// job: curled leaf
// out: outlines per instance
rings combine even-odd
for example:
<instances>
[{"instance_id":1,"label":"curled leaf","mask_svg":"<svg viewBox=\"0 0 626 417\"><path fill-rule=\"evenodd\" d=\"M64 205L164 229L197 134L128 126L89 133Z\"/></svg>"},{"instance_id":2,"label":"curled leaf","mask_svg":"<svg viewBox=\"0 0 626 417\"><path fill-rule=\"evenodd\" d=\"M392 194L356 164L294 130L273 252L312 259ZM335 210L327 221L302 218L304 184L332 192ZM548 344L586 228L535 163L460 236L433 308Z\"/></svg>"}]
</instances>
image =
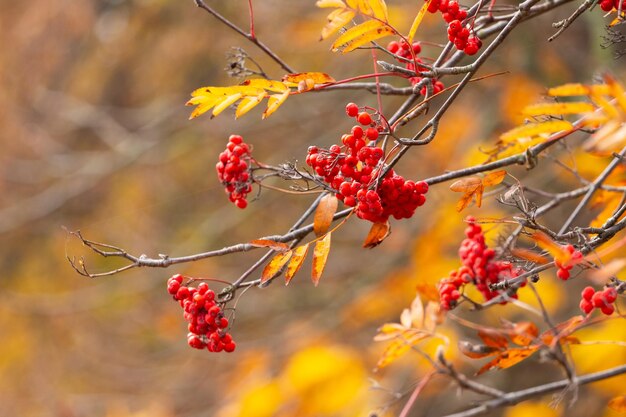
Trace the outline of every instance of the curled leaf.
<instances>
[{"instance_id":1,"label":"curled leaf","mask_svg":"<svg viewBox=\"0 0 626 417\"><path fill-rule=\"evenodd\" d=\"M384 223L373 223L363 245L364 248L374 248L380 244L389 236L390 232L390 225L388 221Z\"/></svg>"},{"instance_id":2,"label":"curled leaf","mask_svg":"<svg viewBox=\"0 0 626 417\"><path fill-rule=\"evenodd\" d=\"M288 285L292 279L298 271L302 265L305 258L308 252L309 244L296 247L293 251L293 254L290 260L285 276L286 285Z\"/></svg>"},{"instance_id":3,"label":"curled leaf","mask_svg":"<svg viewBox=\"0 0 626 417\"><path fill-rule=\"evenodd\" d=\"M314 216L313 228L316 236L321 236L327 232L331 225L338 206L338 200L336 196L332 194L326 194L320 201L316 209Z\"/></svg>"},{"instance_id":4,"label":"curled leaf","mask_svg":"<svg viewBox=\"0 0 626 417\"><path fill-rule=\"evenodd\" d=\"M289 247L286 243L273 241L268 239L257 239L249 242L252 246L259 247L266 247L274 250L283 252L289 249Z\"/></svg>"}]
</instances>

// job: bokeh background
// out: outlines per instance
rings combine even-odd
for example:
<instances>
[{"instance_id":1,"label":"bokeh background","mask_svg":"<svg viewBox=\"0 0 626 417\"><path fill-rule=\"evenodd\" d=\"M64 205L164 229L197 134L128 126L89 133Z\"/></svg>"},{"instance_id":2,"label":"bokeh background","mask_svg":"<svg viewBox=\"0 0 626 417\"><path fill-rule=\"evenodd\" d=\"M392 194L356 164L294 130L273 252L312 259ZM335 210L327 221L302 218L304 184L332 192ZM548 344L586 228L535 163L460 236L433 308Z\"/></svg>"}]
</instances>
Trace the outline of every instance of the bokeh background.
<instances>
[{"instance_id":1,"label":"bokeh background","mask_svg":"<svg viewBox=\"0 0 626 417\"><path fill-rule=\"evenodd\" d=\"M105 1L35 0L24 2L0 1L0 266L0 416L122 417L265 416L358 416L389 403L388 416L398 412L393 395L411 390L427 365L418 355L409 355L380 373L372 370L385 345L371 341L377 326L393 320L410 304L419 281L435 282L455 267L455 252L462 237L463 216L454 210L455 195L445 185L431 190L428 204L411 220L394 223L392 236L373 251L360 248L369 225L353 220L335 234L327 269L318 288L313 287L304 268L288 288L278 282L262 290L253 288L240 298L232 332L239 345L234 354L211 354L190 349L186 343L186 327L179 308L166 293L166 279L175 273L234 281L261 252L212 259L167 269L136 269L111 277L88 279L75 274L65 257L84 256L92 273L122 265L93 255L65 232L79 229L88 239L118 245L135 254L181 256L285 231L314 198L266 190L244 211L230 205L214 173L215 160L232 132L252 143L256 159L273 164L303 160L310 143L328 147L352 126L342 110L348 101L375 107L375 96L357 90L293 96L270 119L261 121L259 109L236 121L231 113L188 121L187 94L200 86L236 84L224 71L232 46L243 47L275 79L285 73L245 40L223 26L189 0L115 0ZM614 60L611 50L600 47L606 21L598 11L587 13L553 44L547 44L551 22L565 18L577 5L572 4L522 27L510 37L480 74L510 71L469 86L446 117L435 144L407 155L398 169L406 177L420 179L481 160L476 149L520 121L519 108L540 98L546 86L567 82L590 82L600 71L611 70L624 80L623 61ZM343 57L329 52L329 42L317 42L328 11L316 9L313 1L254 1L257 35L298 71L326 71L338 79L373 71L370 53L361 51ZM550 397L492 415L602 415L607 397L621 393L618 383L582 389L576 409L549 408ZM483 379L507 391L559 375L559 369L535 359L517 369L492 374ZM412 415L438 415L468 405L468 397L457 399L457 389L443 380L427 390ZM624 362L624 347L596 348L586 347L586 371ZM550 311L564 320L576 310L553 280L542 286ZM420 4L389 0L391 22L406 32ZM243 28L247 25L247 1L207 1ZM436 43L445 36L440 20L426 19L422 37ZM556 170L529 174L536 184L547 187L553 176L566 176ZM483 216L504 214L492 201L481 210L468 210ZM618 321L600 330L625 337L624 325ZM456 355L454 346L448 355L471 372L477 365ZM452 325L446 330L453 342L466 336ZM385 109L394 109L400 99L384 98ZM435 56L438 46L425 46L424 56ZM521 312L499 310L498 315L514 318Z\"/></svg>"}]
</instances>

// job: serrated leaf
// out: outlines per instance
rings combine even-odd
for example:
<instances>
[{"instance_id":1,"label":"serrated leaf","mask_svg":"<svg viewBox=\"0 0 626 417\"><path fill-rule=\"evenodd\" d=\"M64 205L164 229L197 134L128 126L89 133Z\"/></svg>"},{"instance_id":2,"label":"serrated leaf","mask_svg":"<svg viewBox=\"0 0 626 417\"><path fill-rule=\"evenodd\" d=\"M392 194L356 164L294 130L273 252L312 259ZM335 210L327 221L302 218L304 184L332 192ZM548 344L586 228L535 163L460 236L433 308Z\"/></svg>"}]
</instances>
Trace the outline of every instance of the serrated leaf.
<instances>
[{"instance_id":1,"label":"serrated leaf","mask_svg":"<svg viewBox=\"0 0 626 417\"><path fill-rule=\"evenodd\" d=\"M621 413L625 413L626 411L626 396L622 394L622 396L615 397L611 399L608 403L608 407L617 412Z\"/></svg>"},{"instance_id":2,"label":"serrated leaf","mask_svg":"<svg viewBox=\"0 0 626 417\"><path fill-rule=\"evenodd\" d=\"M336 196L332 194L326 194L320 201L316 209L314 216L313 228L316 236L321 236L327 232L331 225L338 206L338 200Z\"/></svg>"},{"instance_id":3,"label":"serrated leaf","mask_svg":"<svg viewBox=\"0 0 626 417\"><path fill-rule=\"evenodd\" d=\"M289 245L282 242L277 242L272 240L266 239L256 239L249 242L252 245L256 247L266 247L272 249L276 251L284 251L289 250Z\"/></svg>"},{"instance_id":4,"label":"serrated leaf","mask_svg":"<svg viewBox=\"0 0 626 417\"><path fill-rule=\"evenodd\" d=\"M563 120L554 120L538 123L529 123L525 125L517 127L506 132L500 136L500 139L505 142L511 142L525 138L531 138L540 135L546 135L562 131L570 130L573 127L571 123Z\"/></svg>"},{"instance_id":5,"label":"serrated leaf","mask_svg":"<svg viewBox=\"0 0 626 417\"><path fill-rule=\"evenodd\" d=\"M387 7L384 0L368 0L369 7L374 17L383 21L388 22L388 16Z\"/></svg>"},{"instance_id":6,"label":"serrated leaf","mask_svg":"<svg viewBox=\"0 0 626 417\"><path fill-rule=\"evenodd\" d=\"M292 256L293 251L289 250L288 251L276 254L263 270L261 278L261 283L267 282L269 280L275 277L282 269Z\"/></svg>"},{"instance_id":7,"label":"serrated leaf","mask_svg":"<svg viewBox=\"0 0 626 417\"><path fill-rule=\"evenodd\" d=\"M290 92L289 89L283 93L279 94L270 95L268 99L268 104L266 109L263 114L262 118L264 119L268 117L276 111L289 96Z\"/></svg>"},{"instance_id":8,"label":"serrated leaf","mask_svg":"<svg viewBox=\"0 0 626 417\"><path fill-rule=\"evenodd\" d=\"M458 343L459 349L462 354L470 358L474 359L478 359L497 354L501 351L499 348L491 346L475 344L465 341L461 341Z\"/></svg>"},{"instance_id":9,"label":"serrated leaf","mask_svg":"<svg viewBox=\"0 0 626 417\"><path fill-rule=\"evenodd\" d=\"M344 8L347 6L346 5L343 1L339 0L319 0L316 2L316 6L320 8Z\"/></svg>"},{"instance_id":10,"label":"serrated leaf","mask_svg":"<svg viewBox=\"0 0 626 417\"><path fill-rule=\"evenodd\" d=\"M374 248L380 244L389 236L390 232L390 225L388 221L384 223L373 223L363 245L364 248Z\"/></svg>"},{"instance_id":11,"label":"serrated leaf","mask_svg":"<svg viewBox=\"0 0 626 417\"><path fill-rule=\"evenodd\" d=\"M332 35L347 24L354 18L355 12L351 10L340 9L336 9L327 16L328 22L322 30L321 35L321 40L326 39Z\"/></svg>"},{"instance_id":12,"label":"serrated leaf","mask_svg":"<svg viewBox=\"0 0 626 417\"><path fill-rule=\"evenodd\" d=\"M331 244L331 233L327 233L322 239L317 241L314 248L313 259L312 273L311 277L313 282L315 286L317 286L321 277L326 264Z\"/></svg>"},{"instance_id":13,"label":"serrated leaf","mask_svg":"<svg viewBox=\"0 0 626 417\"><path fill-rule=\"evenodd\" d=\"M427 12L428 8L433 0L430 0L424 4L416 16L412 24L407 37L407 42L412 45L415 34L423 19Z\"/></svg>"},{"instance_id":14,"label":"serrated leaf","mask_svg":"<svg viewBox=\"0 0 626 417\"><path fill-rule=\"evenodd\" d=\"M531 347L517 348L512 348L500 353L497 357L482 367L475 375L479 375L493 368L506 369L515 365L524 360L533 354L538 350L538 346L529 346Z\"/></svg>"},{"instance_id":15,"label":"serrated leaf","mask_svg":"<svg viewBox=\"0 0 626 417\"><path fill-rule=\"evenodd\" d=\"M296 247L293 251L293 254L290 260L289 264L285 273L285 277L286 285L288 285L292 279L301 267L305 259L308 252L309 244Z\"/></svg>"},{"instance_id":16,"label":"serrated leaf","mask_svg":"<svg viewBox=\"0 0 626 417\"><path fill-rule=\"evenodd\" d=\"M555 115L578 114L593 112L595 108L591 103L585 102L567 102L565 103L548 103L536 104L527 106L522 110L522 114L526 116Z\"/></svg>"},{"instance_id":17,"label":"serrated leaf","mask_svg":"<svg viewBox=\"0 0 626 417\"><path fill-rule=\"evenodd\" d=\"M314 82L314 84L323 84L335 82L336 80L328 74L320 72L306 72L304 73L299 73L289 74L285 75L282 79L283 82L295 83L296 84L302 81L310 80Z\"/></svg>"}]
</instances>

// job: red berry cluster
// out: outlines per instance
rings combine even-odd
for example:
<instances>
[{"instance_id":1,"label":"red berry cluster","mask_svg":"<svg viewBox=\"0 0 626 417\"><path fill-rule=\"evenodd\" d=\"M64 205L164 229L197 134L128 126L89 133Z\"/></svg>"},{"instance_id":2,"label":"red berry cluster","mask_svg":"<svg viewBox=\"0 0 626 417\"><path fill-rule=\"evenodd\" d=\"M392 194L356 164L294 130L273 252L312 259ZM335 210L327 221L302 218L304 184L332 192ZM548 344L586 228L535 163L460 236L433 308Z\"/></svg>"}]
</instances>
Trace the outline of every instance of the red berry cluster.
<instances>
[{"instance_id":1,"label":"red berry cluster","mask_svg":"<svg viewBox=\"0 0 626 417\"><path fill-rule=\"evenodd\" d=\"M231 336L226 330L229 324L228 319L224 317L223 309L216 301L214 292L203 282L195 288L183 285L184 276L178 274L171 277L168 281L168 291L180 304L184 311L184 317L188 322L188 345L199 350L206 348L211 352L234 352L236 345Z\"/></svg>"},{"instance_id":2,"label":"red berry cluster","mask_svg":"<svg viewBox=\"0 0 626 417\"><path fill-rule=\"evenodd\" d=\"M448 29L448 38L455 46L458 50L462 50L468 55L472 55L476 54L482 45L481 41L476 35L471 33L473 30L471 26L462 22L467 18L467 11L461 9L457 1L453 0L432 0L427 8L430 13L441 12L444 20L449 24Z\"/></svg>"},{"instance_id":3,"label":"red berry cluster","mask_svg":"<svg viewBox=\"0 0 626 417\"><path fill-rule=\"evenodd\" d=\"M617 297L617 289L610 287L600 291L595 291L592 287L588 286L581 291L581 296L580 309L586 314L590 314L595 307L601 310L604 315L611 315L615 310L613 304Z\"/></svg>"},{"instance_id":4,"label":"red berry cluster","mask_svg":"<svg viewBox=\"0 0 626 417\"><path fill-rule=\"evenodd\" d=\"M356 207L356 213L358 217L375 223L384 222L391 216L397 219L408 218L412 216L416 208L424 204L428 185L424 182L415 182L405 179L391 170L381 179L379 178L384 166L384 149L375 146L375 141L384 129L380 121L375 121L367 111L362 111L355 103L349 103L346 107L346 113L357 120L359 124L353 127L350 134L343 135L342 140L343 146L333 145L327 150L313 146L309 148L306 163L314 169L315 173L319 176L335 190L337 198L349 207Z\"/></svg>"},{"instance_id":5,"label":"red berry cluster","mask_svg":"<svg viewBox=\"0 0 626 417\"><path fill-rule=\"evenodd\" d=\"M449 277L441 280L438 287L440 295L440 302L443 309L450 310L455 306L460 296L460 288L466 284L473 283L488 301L500 294L490 289L490 285L505 279L515 278L519 273L510 262L497 260L495 258L496 254L494 250L486 246L484 234L481 227L475 223L475 218L470 216L465 219L469 224L465 231L466 236L459 249L459 255L462 265L459 269L450 273ZM516 293L510 296L516 298Z\"/></svg>"},{"instance_id":6,"label":"red berry cluster","mask_svg":"<svg viewBox=\"0 0 626 417\"><path fill-rule=\"evenodd\" d=\"M413 61L413 55L418 55L421 51L421 46L419 42L415 42L410 46L405 40L401 39L400 41L392 41L388 44L387 48L389 52L405 59L406 67L408 70L415 71L422 71L427 69L418 65L424 61L417 57ZM433 94L436 94L444 89L444 84L437 80L434 80L433 85ZM408 78L412 85L419 83L422 79L422 77L416 76ZM421 96L425 96L427 91L426 86L424 86L420 91ZM418 64L417 69L414 63Z\"/></svg>"},{"instance_id":7,"label":"red berry cluster","mask_svg":"<svg viewBox=\"0 0 626 417\"><path fill-rule=\"evenodd\" d=\"M250 163L251 157L249 145L244 143L242 137L238 135L231 135L226 149L219 155L219 161L216 165L219 180L225 186L225 190L229 197L230 201L236 204L236 206L243 209L247 206L246 196L252 189L251 184Z\"/></svg>"},{"instance_id":8,"label":"red berry cluster","mask_svg":"<svg viewBox=\"0 0 626 417\"><path fill-rule=\"evenodd\" d=\"M583 254L579 251L575 250L574 246L570 245L566 245L565 249L570 255L569 261L562 263L557 259L555 259L555 263L558 269L557 272L557 277L562 280L566 280L570 278L570 271L573 267L576 264L582 260Z\"/></svg>"},{"instance_id":9,"label":"red berry cluster","mask_svg":"<svg viewBox=\"0 0 626 417\"><path fill-rule=\"evenodd\" d=\"M599 3L600 7L603 11L608 12L612 11L614 9L618 10L619 6L620 0L601 0ZM626 0L622 0L622 10L626 10Z\"/></svg>"}]
</instances>

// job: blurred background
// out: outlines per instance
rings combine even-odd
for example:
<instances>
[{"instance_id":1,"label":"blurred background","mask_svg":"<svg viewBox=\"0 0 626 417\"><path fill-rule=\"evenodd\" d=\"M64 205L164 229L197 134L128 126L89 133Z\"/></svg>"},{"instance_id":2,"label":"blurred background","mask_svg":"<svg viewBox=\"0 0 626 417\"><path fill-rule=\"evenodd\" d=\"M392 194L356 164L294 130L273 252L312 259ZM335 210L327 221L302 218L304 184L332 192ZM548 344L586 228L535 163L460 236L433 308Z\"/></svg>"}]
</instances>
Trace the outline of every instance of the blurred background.
<instances>
[{"instance_id":1,"label":"blurred background","mask_svg":"<svg viewBox=\"0 0 626 417\"><path fill-rule=\"evenodd\" d=\"M183 106L192 91L200 86L237 84L224 70L232 47L243 47L274 80L285 73L245 40L187 0L0 1L0 243L0 416L122 417L219 416L356 416L379 410L380 415L397 415L396 393L410 391L427 365L419 355L408 355L381 373L372 371L385 345L371 341L379 325L397 319L414 297L418 282L435 282L456 267L456 250L462 237L464 215L453 210L457 196L444 185L429 192L427 204L412 219L393 223L391 237L373 251L360 248L370 225L354 219L333 235L333 247L320 287L312 287L306 265L288 288L278 282L264 289L251 289L241 297L232 333L239 346L234 354L213 354L188 348L181 309L166 292L166 279L175 273L234 281L262 252L258 251L163 269L136 269L114 276L95 279L80 277L65 258L83 256L91 272L101 272L123 264L94 256L65 231L80 230L86 238L119 246L134 254L183 256L286 231L315 197L266 191L244 211L230 204L216 177L214 165L230 134L240 134L254 146L255 159L268 163L296 162L302 165L308 145L330 146L352 127L343 112L347 101L376 107L375 95L353 91L292 96L270 119L261 121L261 108L236 121L229 110L212 121L207 115L189 122L190 109ZM415 180L481 161L478 146L493 143L497 133L520 122L519 108L540 98L546 87L566 82L589 82L603 70L611 70L624 80L623 64L600 46L606 21L598 11L587 13L551 45L546 42L553 22L567 17L577 5L573 4L519 28L479 74L510 71L469 86L445 119L435 144L408 154L399 167L400 174ZM330 42L317 42L328 11L316 9L313 0L296 2L269 0L254 1L257 35L297 71L324 71L339 79L373 71L369 51L340 56L329 51ZM467 398L456 400L456 388L443 380L428 389L413 415L440 415L468 404ZM536 371L546 367L537 360L519 367L515 381L500 371L483 379L506 391L546 379ZM566 415L596 415L616 387L583 389L577 409ZM389 0L391 22L406 33L421 4ZM206 1L244 29L248 21L246 0ZM563 320L576 311L547 279L545 298L551 311ZM566 408L549 409L549 398L492 415L561 415ZM425 19L422 36L435 43L443 41L444 29L438 19ZM470 213L493 217L504 213L492 201ZM552 179L544 173L530 173L530 180L545 187ZM448 355L470 370L478 368L472 361L456 357L454 345ZM622 347L599 356L625 361ZM398 98L384 98L384 108L392 111L400 102ZM439 47L425 44L423 56L435 57ZM453 342L464 336L451 325L447 330ZM625 333L619 326L604 331ZM502 316L520 314L501 309Z\"/></svg>"}]
</instances>

